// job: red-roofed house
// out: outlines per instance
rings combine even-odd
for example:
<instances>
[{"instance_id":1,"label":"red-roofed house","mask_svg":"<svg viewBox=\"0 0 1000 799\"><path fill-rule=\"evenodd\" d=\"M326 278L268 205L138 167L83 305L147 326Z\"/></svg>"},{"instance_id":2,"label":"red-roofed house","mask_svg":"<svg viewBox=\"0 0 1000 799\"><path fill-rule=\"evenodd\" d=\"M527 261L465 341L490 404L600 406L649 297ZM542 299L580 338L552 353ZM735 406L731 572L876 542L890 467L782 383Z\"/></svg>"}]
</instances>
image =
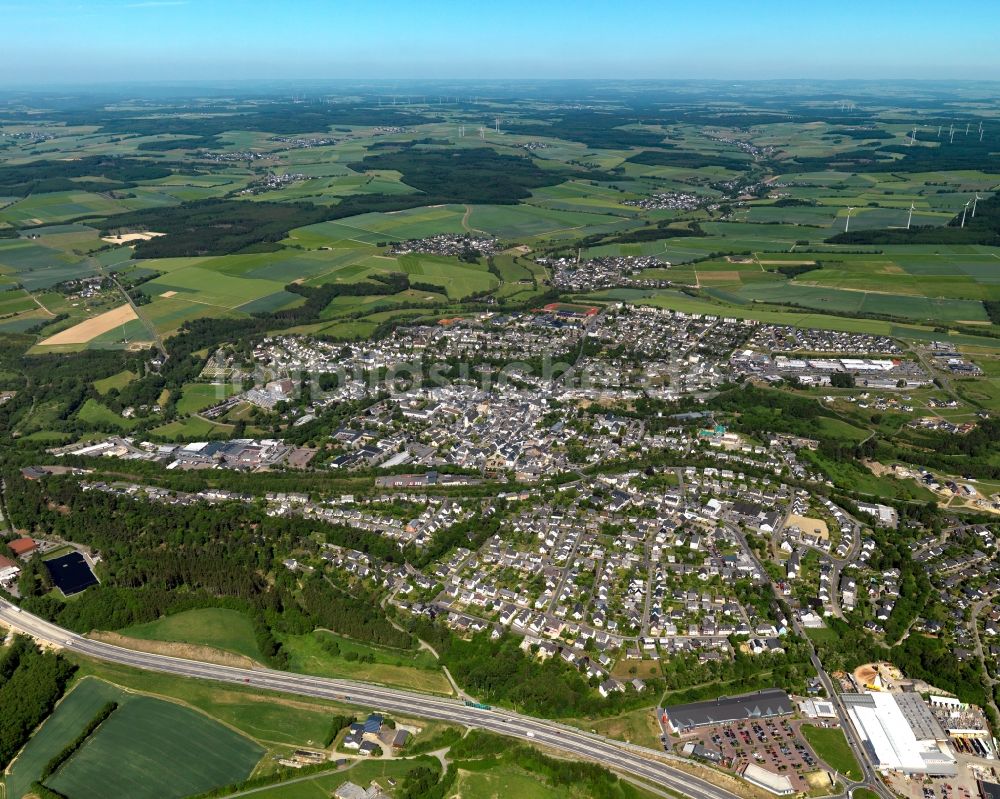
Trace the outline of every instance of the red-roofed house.
<instances>
[{"instance_id":1,"label":"red-roofed house","mask_svg":"<svg viewBox=\"0 0 1000 799\"><path fill-rule=\"evenodd\" d=\"M19 575L20 569L12 560L0 554L0 584L4 584L13 581Z\"/></svg>"},{"instance_id":2,"label":"red-roofed house","mask_svg":"<svg viewBox=\"0 0 1000 799\"><path fill-rule=\"evenodd\" d=\"M8 543L9 549L18 557L24 557L31 554L37 550L38 546L34 540L28 537L23 537L12 541Z\"/></svg>"}]
</instances>

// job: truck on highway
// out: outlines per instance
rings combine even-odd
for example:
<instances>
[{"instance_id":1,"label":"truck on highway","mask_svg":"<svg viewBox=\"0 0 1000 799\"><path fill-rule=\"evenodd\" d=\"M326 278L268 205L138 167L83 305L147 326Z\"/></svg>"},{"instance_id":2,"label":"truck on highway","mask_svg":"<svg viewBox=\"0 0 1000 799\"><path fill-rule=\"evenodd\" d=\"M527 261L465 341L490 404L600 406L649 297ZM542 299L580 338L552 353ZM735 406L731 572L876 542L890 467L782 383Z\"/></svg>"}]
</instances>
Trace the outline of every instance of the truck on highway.
<instances>
[{"instance_id":1,"label":"truck on highway","mask_svg":"<svg viewBox=\"0 0 1000 799\"><path fill-rule=\"evenodd\" d=\"M492 710L492 705L476 702L470 700L466 700L465 703L466 706L478 709L485 710Z\"/></svg>"}]
</instances>

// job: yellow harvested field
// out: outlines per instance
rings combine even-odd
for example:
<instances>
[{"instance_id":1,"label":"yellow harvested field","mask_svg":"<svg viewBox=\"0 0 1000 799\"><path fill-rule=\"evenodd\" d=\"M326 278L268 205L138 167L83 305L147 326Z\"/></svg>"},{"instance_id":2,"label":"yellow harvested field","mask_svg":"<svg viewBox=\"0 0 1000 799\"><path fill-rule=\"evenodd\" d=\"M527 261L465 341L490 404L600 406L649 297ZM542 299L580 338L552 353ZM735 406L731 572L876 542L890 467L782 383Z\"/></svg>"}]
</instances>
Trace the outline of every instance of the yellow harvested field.
<instances>
[{"instance_id":1,"label":"yellow harvested field","mask_svg":"<svg viewBox=\"0 0 1000 799\"><path fill-rule=\"evenodd\" d=\"M775 265L796 266L815 265L817 261L813 260L762 260L757 261L762 265Z\"/></svg>"},{"instance_id":2,"label":"yellow harvested field","mask_svg":"<svg viewBox=\"0 0 1000 799\"><path fill-rule=\"evenodd\" d=\"M135 241L147 241L153 238L165 235L164 233L154 232L144 232L142 233L127 233L114 236L102 237L102 241L114 244L123 244Z\"/></svg>"},{"instance_id":3,"label":"yellow harvested field","mask_svg":"<svg viewBox=\"0 0 1000 799\"><path fill-rule=\"evenodd\" d=\"M168 298L176 296L177 292L172 290L171 290L164 292L158 296L165 298Z\"/></svg>"},{"instance_id":4,"label":"yellow harvested field","mask_svg":"<svg viewBox=\"0 0 1000 799\"><path fill-rule=\"evenodd\" d=\"M698 278L701 283L712 283L719 282L723 283L740 282L740 273L737 271L728 271L724 270L716 271L695 270Z\"/></svg>"},{"instance_id":5,"label":"yellow harvested field","mask_svg":"<svg viewBox=\"0 0 1000 799\"><path fill-rule=\"evenodd\" d=\"M98 336L128 322L138 318L132 306L128 304L120 306L53 335L39 343L40 346L52 346L87 343Z\"/></svg>"}]
</instances>

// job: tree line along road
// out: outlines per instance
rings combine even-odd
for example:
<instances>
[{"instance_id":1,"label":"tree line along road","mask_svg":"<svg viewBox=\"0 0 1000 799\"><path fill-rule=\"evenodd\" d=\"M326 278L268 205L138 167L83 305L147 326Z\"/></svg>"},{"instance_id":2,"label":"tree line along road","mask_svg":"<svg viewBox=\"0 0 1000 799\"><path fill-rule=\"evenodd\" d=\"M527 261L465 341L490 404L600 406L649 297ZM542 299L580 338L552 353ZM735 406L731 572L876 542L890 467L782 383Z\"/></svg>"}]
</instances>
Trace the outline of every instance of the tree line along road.
<instances>
[{"instance_id":1,"label":"tree line along road","mask_svg":"<svg viewBox=\"0 0 1000 799\"><path fill-rule=\"evenodd\" d=\"M735 794L663 762L663 753L619 742L552 722L502 710L485 709L466 706L461 700L435 697L353 681L315 677L264 669L243 669L130 650L85 638L4 603L0 603L0 621L12 628L40 640L96 659L147 670L168 673L191 678L252 685L258 688L367 706L380 711L413 715L486 730L551 748L573 757L590 760L617 771L646 780L691 799L736 799Z\"/></svg>"}]
</instances>

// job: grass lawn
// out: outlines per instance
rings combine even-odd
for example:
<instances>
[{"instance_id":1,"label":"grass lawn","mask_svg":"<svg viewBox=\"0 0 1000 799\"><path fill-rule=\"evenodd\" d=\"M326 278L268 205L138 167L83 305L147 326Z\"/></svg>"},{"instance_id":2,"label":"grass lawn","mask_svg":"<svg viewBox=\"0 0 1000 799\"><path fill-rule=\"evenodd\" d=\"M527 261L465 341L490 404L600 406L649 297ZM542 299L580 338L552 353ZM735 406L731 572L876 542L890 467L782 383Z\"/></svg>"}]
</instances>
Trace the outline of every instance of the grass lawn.
<instances>
[{"instance_id":1,"label":"grass lawn","mask_svg":"<svg viewBox=\"0 0 1000 799\"><path fill-rule=\"evenodd\" d=\"M456 782L449 797L460 797L464 799L493 799L497 797L531 797L535 799L562 799L576 795L565 787L555 788L541 783L536 775L512 766L497 766L483 771L460 768Z\"/></svg>"},{"instance_id":2,"label":"grass lawn","mask_svg":"<svg viewBox=\"0 0 1000 799\"><path fill-rule=\"evenodd\" d=\"M94 381L93 385L98 392L103 395L108 393L112 389L121 389L137 378L137 374L129 370L125 370L104 379Z\"/></svg>"},{"instance_id":3,"label":"grass lawn","mask_svg":"<svg viewBox=\"0 0 1000 799\"><path fill-rule=\"evenodd\" d=\"M813 452L807 452L804 457L822 471L838 486L845 490L878 497L926 500L933 496L926 488L912 481L904 481L886 476L881 477L874 474L863 466L852 461L836 461Z\"/></svg>"},{"instance_id":4,"label":"grass lawn","mask_svg":"<svg viewBox=\"0 0 1000 799\"><path fill-rule=\"evenodd\" d=\"M655 749L660 747L660 730L653 707L638 709L621 715L593 720L583 719L572 719L569 723L586 731L594 730L598 733L613 739L625 741Z\"/></svg>"},{"instance_id":5,"label":"grass lawn","mask_svg":"<svg viewBox=\"0 0 1000 799\"><path fill-rule=\"evenodd\" d=\"M869 436L869 432L846 422L835 418L823 416L818 418L815 422L820 433L828 437L833 437L852 442L860 442Z\"/></svg>"},{"instance_id":6,"label":"grass lawn","mask_svg":"<svg viewBox=\"0 0 1000 799\"><path fill-rule=\"evenodd\" d=\"M104 799L108 796L127 796L133 799L177 799L245 779L253 770L264 754L263 747L214 720L184 706L146 696L132 696L127 698L78 752L46 782L55 790L75 799Z\"/></svg>"},{"instance_id":7,"label":"grass lawn","mask_svg":"<svg viewBox=\"0 0 1000 799\"><path fill-rule=\"evenodd\" d=\"M121 635L132 638L203 645L241 654L256 660L262 657L257 646L252 624L246 615L237 611L219 608L205 608L182 612L162 618L156 621L119 630Z\"/></svg>"},{"instance_id":8,"label":"grass lawn","mask_svg":"<svg viewBox=\"0 0 1000 799\"><path fill-rule=\"evenodd\" d=\"M78 419L91 425L108 425L122 429L131 429L135 424L134 420L123 418L109 408L90 397L78 411Z\"/></svg>"},{"instance_id":9,"label":"grass lawn","mask_svg":"<svg viewBox=\"0 0 1000 799\"><path fill-rule=\"evenodd\" d=\"M427 653L414 653L374 648L335 637L341 647L341 656L330 655L320 644L321 637L329 633L319 632L310 635L286 636L283 642L291 658L290 671L329 677L335 677L362 680L431 693L446 695L451 695L450 684ZM373 654L376 662L368 663L347 660L344 656L348 651L356 651L360 654Z\"/></svg>"},{"instance_id":10,"label":"grass lawn","mask_svg":"<svg viewBox=\"0 0 1000 799\"><path fill-rule=\"evenodd\" d=\"M859 779L861 774L860 768L847 742L844 732L838 728L822 728L804 724L801 729L804 736L813 748L819 758L831 768L852 779Z\"/></svg>"},{"instance_id":11,"label":"grass lawn","mask_svg":"<svg viewBox=\"0 0 1000 799\"><path fill-rule=\"evenodd\" d=\"M153 429L154 434L173 440L197 440L212 435L232 432L232 426L216 423L195 417L182 420L178 420L165 424Z\"/></svg>"},{"instance_id":12,"label":"grass lawn","mask_svg":"<svg viewBox=\"0 0 1000 799\"><path fill-rule=\"evenodd\" d=\"M496 799L500 797L530 797L534 799L588 799L594 795L588 792L588 786L576 784L553 784L536 773L504 759L457 761L453 767L457 768L457 779L450 792L446 794L447 799ZM620 779L616 784L609 786L601 795L610 799L646 799L654 795Z\"/></svg>"},{"instance_id":13,"label":"grass lawn","mask_svg":"<svg viewBox=\"0 0 1000 799\"><path fill-rule=\"evenodd\" d=\"M196 413L219 403L240 390L240 387L229 383L216 384L206 383L191 383L183 386L181 396L177 403L177 413L182 414Z\"/></svg>"}]
</instances>

